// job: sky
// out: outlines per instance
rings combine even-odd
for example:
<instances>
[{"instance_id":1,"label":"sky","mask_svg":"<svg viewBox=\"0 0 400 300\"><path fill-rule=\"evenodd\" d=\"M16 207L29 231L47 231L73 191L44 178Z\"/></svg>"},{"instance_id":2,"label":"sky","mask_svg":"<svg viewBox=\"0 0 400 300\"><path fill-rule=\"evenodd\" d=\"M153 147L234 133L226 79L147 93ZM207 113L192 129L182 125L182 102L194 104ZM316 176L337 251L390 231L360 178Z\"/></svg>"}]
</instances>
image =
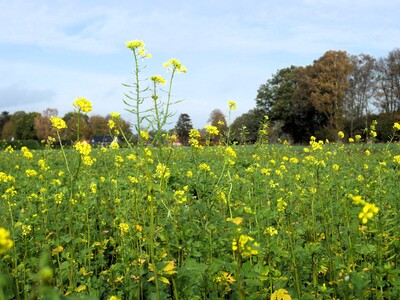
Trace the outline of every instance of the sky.
<instances>
[{"instance_id":1,"label":"sky","mask_svg":"<svg viewBox=\"0 0 400 300\"><path fill-rule=\"evenodd\" d=\"M153 58L140 62L145 68L141 74L143 79L152 75L170 76L162 64L172 58L178 59L188 70L187 74L178 74L174 77L172 94L173 100L183 100L171 108L177 114L170 119L169 129L173 127L181 113L188 113L195 128L205 127L212 109L219 109L227 115L229 99L236 101L238 109L231 114L231 121L254 107L258 88L281 68L310 65L328 50L343 50L352 55L369 54L376 58L385 57L391 51L400 47L400 0L280 0L225 0L179 1L105 0L0 0L0 87L0 111L42 112L48 108L57 108L60 117L73 110L72 102L78 97L84 97L93 103L93 110L89 115L106 115L111 112L120 112L124 119L134 123L134 116L126 110L124 94L131 91L122 84L132 84L134 80L134 65L132 52L124 45L129 40L142 40ZM161 93L161 99L166 100L166 95ZM152 100L146 100L145 105L150 105Z\"/></svg>"}]
</instances>

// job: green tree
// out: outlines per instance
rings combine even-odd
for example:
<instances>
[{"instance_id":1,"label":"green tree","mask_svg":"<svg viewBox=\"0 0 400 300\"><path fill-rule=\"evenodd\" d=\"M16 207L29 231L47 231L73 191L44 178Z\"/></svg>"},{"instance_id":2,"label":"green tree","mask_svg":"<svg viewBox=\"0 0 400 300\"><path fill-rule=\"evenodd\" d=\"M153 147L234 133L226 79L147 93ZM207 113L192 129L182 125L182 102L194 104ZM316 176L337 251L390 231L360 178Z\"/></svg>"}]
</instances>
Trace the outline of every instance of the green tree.
<instances>
[{"instance_id":1,"label":"green tree","mask_svg":"<svg viewBox=\"0 0 400 300\"><path fill-rule=\"evenodd\" d=\"M10 120L11 116L8 111L3 111L0 116L0 133L2 132L3 128L8 121Z\"/></svg>"},{"instance_id":2,"label":"green tree","mask_svg":"<svg viewBox=\"0 0 400 300\"><path fill-rule=\"evenodd\" d=\"M311 103L309 95L310 91L309 83L303 79L308 69L307 68L292 66L277 71L265 84L261 85L258 91L256 99L256 108L268 115L272 123L272 137L279 138L284 137L286 140L286 135L290 135L290 138L296 143L305 142L309 140L310 135L314 135L324 121L320 114Z\"/></svg>"},{"instance_id":3,"label":"green tree","mask_svg":"<svg viewBox=\"0 0 400 300\"><path fill-rule=\"evenodd\" d=\"M189 133L190 131L193 127L192 122L189 115L185 113L184 113L180 115L176 124L175 129L178 135L179 139L183 146L184 145L188 145Z\"/></svg>"},{"instance_id":4,"label":"green tree","mask_svg":"<svg viewBox=\"0 0 400 300\"><path fill-rule=\"evenodd\" d=\"M242 144L251 143L255 143L257 140L258 132L260 128L260 125L263 120L264 112L259 109L253 109L245 113L235 119L231 125L231 130L233 139L238 142Z\"/></svg>"},{"instance_id":5,"label":"green tree","mask_svg":"<svg viewBox=\"0 0 400 300\"><path fill-rule=\"evenodd\" d=\"M15 138L19 140L38 139L38 138L35 131L34 125L34 121L37 116L40 116L40 113L34 112L27 113L23 111L18 111L13 114L11 118L14 125L15 137Z\"/></svg>"}]
</instances>

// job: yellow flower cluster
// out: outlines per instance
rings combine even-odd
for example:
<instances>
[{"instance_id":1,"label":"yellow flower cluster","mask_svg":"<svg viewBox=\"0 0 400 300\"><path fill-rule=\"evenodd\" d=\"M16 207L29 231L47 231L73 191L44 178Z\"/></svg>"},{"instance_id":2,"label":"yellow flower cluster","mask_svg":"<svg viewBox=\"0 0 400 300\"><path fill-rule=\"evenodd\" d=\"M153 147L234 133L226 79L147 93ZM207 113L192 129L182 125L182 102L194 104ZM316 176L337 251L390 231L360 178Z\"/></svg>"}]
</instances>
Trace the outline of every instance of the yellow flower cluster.
<instances>
[{"instance_id":1,"label":"yellow flower cluster","mask_svg":"<svg viewBox=\"0 0 400 300\"><path fill-rule=\"evenodd\" d=\"M78 110L78 112L90 113L88 112L92 111L92 103L85 98L81 97L77 97L77 99L73 102L73 106Z\"/></svg>"},{"instance_id":2,"label":"yellow flower cluster","mask_svg":"<svg viewBox=\"0 0 400 300\"><path fill-rule=\"evenodd\" d=\"M237 240L235 239L232 243L232 250L234 251L238 251L242 256L243 257L248 257L252 255L257 255L258 253L259 243L253 241L255 239L247 235L240 235L238 239Z\"/></svg>"},{"instance_id":3,"label":"yellow flower cluster","mask_svg":"<svg viewBox=\"0 0 400 300\"><path fill-rule=\"evenodd\" d=\"M22 148L21 146L21 151L23 152L23 156L29 159L33 159L33 155L29 150L27 147L23 146Z\"/></svg>"},{"instance_id":4,"label":"yellow flower cluster","mask_svg":"<svg viewBox=\"0 0 400 300\"><path fill-rule=\"evenodd\" d=\"M186 67L182 65L180 61L174 58L171 59L163 64L164 67L171 71L175 71L175 70L180 73L187 73L187 71Z\"/></svg>"},{"instance_id":5,"label":"yellow flower cluster","mask_svg":"<svg viewBox=\"0 0 400 300\"><path fill-rule=\"evenodd\" d=\"M189 133L189 143L193 148L202 149L202 146L200 144L198 139L201 137L200 132L196 129L191 129Z\"/></svg>"},{"instance_id":6,"label":"yellow flower cluster","mask_svg":"<svg viewBox=\"0 0 400 300\"><path fill-rule=\"evenodd\" d=\"M187 201L187 196L185 196L185 191L183 190L178 190L174 192L174 197L177 202L177 203L182 204L182 203Z\"/></svg>"},{"instance_id":7,"label":"yellow flower cluster","mask_svg":"<svg viewBox=\"0 0 400 300\"><path fill-rule=\"evenodd\" d=\"M74 146L74 147L81 155L86 156L90 155L91 149L91 148L90 144L85 141L78 141Z\"/></svg>"},{"instance_id":8,"label":"yellow flower cluster","mask_svg":"<svg viewBox=\"0 0 400 300\"><path fill-rule=\"evenodd\" d=\"M324 143L322 140L316 141L316 137L312 136L311 135L310 141L311 142L309 142L311 146L313 151L322 150L322 147Z\"/></svg>"},{"instance_id":9,"label":"yellow flower cluster","mask_svg":"<svg viewBox=\"0 0 400 300\"><path fill-rule=\"evenodd\" d=\"M156 178L160 178L158 179L164 178L168 178L170 176L170 172L169 168L165 165L161 163L159 163L156 168L156 170L154 176Z\"/></svg>"},{"instance_id":10,"label":"yellow flower cluster","mask_svg":"<svg viewBox=\"0 0 400 300\"><path fill-rule=\"evenodd\" d=\"M237 109L237 105L235 101L231 100L230 101L229 99L228 104L230 111L235 111Z\"/></svg>"},{"instance_id":11,"label":"yellow flower cluster","mask_svg":"<svg viewBox=\"0 0 400 300\"><path fill-rule=\"evenodd\" d=\"M166 81L162 76L158 75L154 75L149 78L156 84L161 84L165 85Z\"/></svg>"},{"instance_id":12,"label":"yellow flower cluster","mask_svg":"<svg viewBox=\"0 0 400 300\"><path fill-rule=\"evenodd\" d=\"M28 177L32 177L37 175L38 174L36 170L31 169L27 169L25 172Z\"/></svg>"},{"instance_id":13,"label":"yellow flower cluster","mask_svg":"<svg viewBox=\"0 0 400 300\"><path fill-rule=\"evenodd\" d=\"M147 51L144 44L141 40L133 40L125 43L126 47L130 49L134 52L138 54L140 57L145 58L151 58L151 54L147 53Z\"/></svg>"},{"instance_id":14,"label":"yellow flower cluster","mask_svg":"<svg viewBox=\"0 0 400 300\"><path fill-rule=\"evenodd\" d=\"M211 170L210 166L205 163L201 163L199 166L199 169L202 171L206 171L206 172Z\"/></svg>"},{"instance_id":15,"label":"yellow flower cluster","mask_svg":"<svg viewBox=\"0 0 400 300\"><path fill-rule=\"evenodd\" d=\"M278 233L277 229L271 226L270 226L266 228L264 232L264 234L269 234L270 236L277 235Z\"/></svg>"},{"instance_id":16,"label":"yellow flower cluster","mask_svg":"<svg viewBox=\"0 0 400 300\"><path fill-rule=\"evenodd\" d=\"M366 203L361 211L358 216L361 220L363 224L366 224L368 221L370 219L376 214L379 212L379 208L375 206L375 204Z\"/></svg>"},{"instance_id":17,"label":"yellow flower cluster","mask_svg":"<svg viewBox=\"0 0 400 300\"><path fill-rule=\"evenodd\" d=\"M146 131L140 131L140 135L142 139L143 138L146 142L149 138L149 133Z\"/></svg>"},{"instance_id":18,"label":"yellow flower cluster","mask_svg":"<svg viewBox=\"0 0 400 300\"><path fill-rule=\"evenodd\" d=\"M0 172L0 182L5 182L3 183L10 182L15 182L15 178L11 175L7 175L6 173L2 172Z\"/></svg>"},{"instance_id":19,"label":"yellow flower cluster","mask_svg":"<svg viewBox=\"0 0 400 300\"><path fill-rule=\"evenodd\" d=\"M374 204L370 203L368 203L364 200L363 200L361 196L357 195L358 196L352 196L353 203L356 205L362 205L363 207L361 211L358 216L362 223L365 224L369 221L368 220L373 218L374 214L376 214L379 212L379 208Z\"/></svg>"},{"instance_id":20,"label":"yellow flower cluster","mask_svg":"<svg viewBox=\"0 0 400 300\"><path fill-rule=\"evenodd\" d=\"M219 131L217 127L212 125L206 125L205 128L207 133L209 133L211 135L218 135L219 133Z\"/></svg>"},{"instance_id":21,"label":"yellow flower cluster","mask_svg":"<svg viewBox=\"0 0 400 300\"><path fill-rule=\"evenodd\" d=\"M121 115L120 113L115 112L111 112L110 114L112 118L113 119L118 121L120 119Z\"/></svg>"},{"instance_id":22,"label":"yellow flower cluster","mask_svg":"<svg viewBox=\"0 0 400 300\"><path fill-rule=\"evenodd\" d=\"M393 127L396 131L400 131L400 123L396 122L395 122L393 126Z\"/></svg>"},{"instance_id":23,"label":"yellow flower cluster","mask_svg":"<svg viewBox=\"0 0 400 300\"><path fill-rule=\"evenodd\" d=\"M14 148L10 145L9 146L8 145L4 151L9 153L13 153L14 152Z\"/></svg>"},{"instance_id":24,"label":"yellow flower cluster","mask_svg":"<svg viewBox=\"0 0 400 300\"><path fill-rule=\"evenodd\" d=\"M121 222L119 225L119 230L120 230L122 234L127 233L129 230L129 225L127 223Z\"/></svg>"},{"instance_id":25,"label":"yellow flower cluster","mask_svg":"<svg viewBox=\"0 0 400 300\"><path fill-rule=\"evenodd\" d=\"M14 244L14 243L10 238L10 233L5 228L1 227L0 228L0 254L2 254L6 252L12 248Z\"/></svg>"},{"instance_id":26,"label":"yellow flower cluster","mask_svg":"<svg viewBox=\"0 0 400 300\"><path fill-rule=\"evenodd\" d=\"M50 119L53 128L54 128L58 130L64 129L68 127L67 126L65 122L62 118L51 116Z\"/></svg>"}]
</instances>

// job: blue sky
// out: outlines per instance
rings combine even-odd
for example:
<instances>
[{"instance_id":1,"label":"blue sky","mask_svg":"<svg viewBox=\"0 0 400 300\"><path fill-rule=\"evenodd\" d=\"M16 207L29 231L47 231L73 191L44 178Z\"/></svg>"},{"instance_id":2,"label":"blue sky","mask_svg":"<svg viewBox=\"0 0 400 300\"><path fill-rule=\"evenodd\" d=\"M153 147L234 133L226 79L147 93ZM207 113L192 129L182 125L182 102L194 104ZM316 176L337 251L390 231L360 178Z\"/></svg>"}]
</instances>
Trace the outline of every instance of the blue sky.
<instances>
[{"instance_id":1,"label":"blue sky","mask_svg":"<svg viewBox=\"0 0 400 300\"><path fill-rule=\"evenodd\" d=\"M254 108L257 89L278 70L292 65L301 66L309 65L329 50L344 50L351 54L367 53L377 58L385 56L393 49L400 47L400 0L338 0L334 1L316 0L296 0L188 1L154 1L56 0L0 0L0 110L12 113L19 110L41 112L47 108L57 108L61 117L72 109L72 103L77 96L87 97L93 104L93 114L105 115L113 111L122 113L125 119L133 121L133 116L125 112L124 95L127 90L121 83L132 83L133 55L125 46L125 41L141 39L153 58L146 61L146 75L158 74L168 76L161 64L174 56L188 68L188 74L177 74L174 83L174 99L183 101L172 108L178 114L171 121L173 126L180 113L188 113L197 129L206 125L210 113L215 107L227 112L227 102L231 99L237 101L238 109L233 115L232 119Z\"/></svg>"}]
</instances>

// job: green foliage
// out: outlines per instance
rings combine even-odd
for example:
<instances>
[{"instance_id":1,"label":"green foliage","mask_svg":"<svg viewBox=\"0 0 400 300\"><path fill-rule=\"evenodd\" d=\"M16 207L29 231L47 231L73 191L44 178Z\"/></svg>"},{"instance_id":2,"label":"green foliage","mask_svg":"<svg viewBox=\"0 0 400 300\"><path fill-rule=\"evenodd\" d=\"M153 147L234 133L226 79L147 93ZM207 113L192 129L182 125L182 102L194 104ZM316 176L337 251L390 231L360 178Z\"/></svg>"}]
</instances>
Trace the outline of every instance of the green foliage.
<instances>
[{"instance_id":1,"label":"green foliage","mask_svg":"<svg viewBox=\"0 0 400 300\"><path fill-rule=\"evenodd\" d=\"M179 117L175 127L175 129L178 135L179 139L183 146L184 145L188 145L189 133L190 131L193 127L190 117L188 114L181 114Z\"/></svg>"},{"instance_id":2,"label":"green foliage","mask_svg":"<svg viewBox=\"0 0 400 300\"><path fill-rule=\"evenodd\" d=\"M399 175L398 145L381 146L358 143L344 146L341 141L328 145L315 140L306 148L285 145L245 147L225 146L203 148L163 147L163 157L169 157L168 161L160 162L154 147L92 149L89 155L95 163L86 165L80 149L57 150L50 147L45 150L30 150L32 157L25 152L8 150L0 152L1 170L1 196L0 225L10 232L15 247L0 256L0 289L7 298L38 297L52 293L55 300L65 297L107 299L111 297L140 299L145 298L172 299L238 298L259 299L286 291L294 298L388 298L397 299L400 292L398 211L400 194L397 185ZM358 216L365 206L362 201L376 205L380 210L364 223Z\"/></svg>"}]
</instances>

